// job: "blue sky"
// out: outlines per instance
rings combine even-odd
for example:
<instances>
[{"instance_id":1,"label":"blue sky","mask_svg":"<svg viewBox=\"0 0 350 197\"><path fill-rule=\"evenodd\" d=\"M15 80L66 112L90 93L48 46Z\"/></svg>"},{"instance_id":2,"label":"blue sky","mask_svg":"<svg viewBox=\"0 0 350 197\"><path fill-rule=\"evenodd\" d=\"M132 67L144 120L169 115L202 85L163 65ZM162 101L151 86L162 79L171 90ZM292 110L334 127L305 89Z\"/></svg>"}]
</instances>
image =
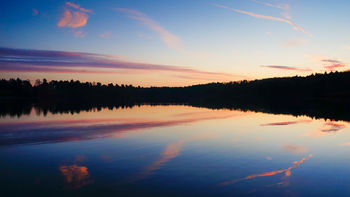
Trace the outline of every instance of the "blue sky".
<instances>
[{"instance_id":1,"label":"blue sky","mask_svg":"<svg viewBox=\"0 0 350 197\"><path fill-rule=\"evenodd\" d=\"M43 1L15 1L5 1L0 9L0 45L3 49L0 55L1 78L19 77L32 80L44 77L51 79L78 79L84 81L97 81L119 83L128 83L147 86L154 85L186 85L216 81L229 81L279 76L303 75L333 70L347 70L350 50L349 1L258 0L236 0L156 1L137 0L101 1L61 1L57 0ZM65 55L60 65L51 63L52 59L47 59L38 67L36 59L45 58L39 54L44 52L52 58L52 51L62 51ZM68 66L64 61L89 61L88 66L80 63L73 68L71 62ZM81 53L83 58L66 59L70 52ZM127 65L139 65L141 69L133 68L128 70ZM30 55L30 60L28 55L22 55L24 48ZM8 50L12 51L18 49L15 54L9 55ZM99 57L98 61L92 60L91 55ZM114 66L109 66L112 60ZM106 68L106 61L110 62ZM120 68L121 63L126 65ZM143 65L148 65L147 70Z\"/></svg>"}]
</instances>

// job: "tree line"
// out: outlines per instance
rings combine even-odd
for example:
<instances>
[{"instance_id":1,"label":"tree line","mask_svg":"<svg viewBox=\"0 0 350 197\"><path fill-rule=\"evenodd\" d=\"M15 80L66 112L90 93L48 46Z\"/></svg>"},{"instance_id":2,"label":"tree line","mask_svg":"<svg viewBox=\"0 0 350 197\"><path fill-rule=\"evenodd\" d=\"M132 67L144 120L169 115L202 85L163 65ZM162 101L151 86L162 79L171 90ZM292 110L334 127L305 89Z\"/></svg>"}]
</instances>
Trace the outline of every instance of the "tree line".
<instances>
[{"instance_id":1,"label":"tree line","mask_svg":"<svg viewBox=\"0 0 350 197\"><path fill-rule=\"evenodd\" d=\"M150 104L185 104L195 106L213 108L217 109L222 108L239 109L260 111L276 113L309 114L316 116L322 112L323 116L328 114L335 113L334 118L339 114L346 114L350 108L350 71L344 72L333 72L321 74L313 74L303 77L299 76L271 78L248 81L247 80L224 83L212 83L181 87L137 87L130 85L106 84L75 81L58 81L36 80L33 85L27 80L16 79L0 80L0 97L3 102L31 103L53 111L60 109L64 111L64 109L90 109L94 107L131 106L147 103ZM21 105L16 104L17 107Z\"/></svg>"}]
</instances>

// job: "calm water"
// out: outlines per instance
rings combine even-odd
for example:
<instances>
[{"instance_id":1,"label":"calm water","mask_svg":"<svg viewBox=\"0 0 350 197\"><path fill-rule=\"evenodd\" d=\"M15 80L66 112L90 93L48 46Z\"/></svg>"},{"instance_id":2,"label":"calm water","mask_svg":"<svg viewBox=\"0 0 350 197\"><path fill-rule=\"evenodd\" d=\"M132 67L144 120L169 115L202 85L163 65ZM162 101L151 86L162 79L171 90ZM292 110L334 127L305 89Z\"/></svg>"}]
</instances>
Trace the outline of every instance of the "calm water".
<instances>
[{"instance_id":1,"label":"calm water","mask_svg":"<svg viewBox=\"0 0 350 197\"><path fill-rule=\"evenodd\" d=\"M142 106L131 108L82 112L78 114L49 114L45 116L35 111L19 118L5 116L0 119L0 179L1 185L0 196L61 196L65 195L80 196L110 195L117 196L145 195L164 196L311 196L350 196L350 124L341 121L317 120L304 116L277 115L260 113L223 110L214 110L184 106Z\"/></svg>"}]
</instances>

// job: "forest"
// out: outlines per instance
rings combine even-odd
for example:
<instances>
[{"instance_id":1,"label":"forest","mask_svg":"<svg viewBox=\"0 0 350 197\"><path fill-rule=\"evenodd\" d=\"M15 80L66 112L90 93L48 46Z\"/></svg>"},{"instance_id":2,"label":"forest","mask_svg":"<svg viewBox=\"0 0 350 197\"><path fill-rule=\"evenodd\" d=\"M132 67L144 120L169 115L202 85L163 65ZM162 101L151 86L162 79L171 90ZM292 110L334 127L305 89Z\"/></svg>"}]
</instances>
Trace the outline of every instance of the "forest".
<instances>
[{"instance_id":1,"label":"forest","mask_svg":"<svg viewBox=\"0 0 350 197\"><path fill-rule=\"evenodd\" d=\"M0 113L5 114L17 108L24 110L20 106L34 105L50 111L59 111L72 110L70 111L88 110L95 107L106 107L129 106L144 104L181 104L218 109L223 108L249 110L269 112L274 113L288 113L296 115L307 114L311 116L339 119L350 119L348 112L350 108L350 71L344 72L332 72L321 74L313 74L303 77L299 76L289 77L270 78L258 80L246 81L247 80L224 83L212 83L181 87L137 87L130 85L106 84L76 81L72 80L68 81L58 81L36 80L32 85L31 81L18 79L0 80L0 96L2 109ZM21 113L14 111L15 114Z\"/></svg>"}]
</instances>

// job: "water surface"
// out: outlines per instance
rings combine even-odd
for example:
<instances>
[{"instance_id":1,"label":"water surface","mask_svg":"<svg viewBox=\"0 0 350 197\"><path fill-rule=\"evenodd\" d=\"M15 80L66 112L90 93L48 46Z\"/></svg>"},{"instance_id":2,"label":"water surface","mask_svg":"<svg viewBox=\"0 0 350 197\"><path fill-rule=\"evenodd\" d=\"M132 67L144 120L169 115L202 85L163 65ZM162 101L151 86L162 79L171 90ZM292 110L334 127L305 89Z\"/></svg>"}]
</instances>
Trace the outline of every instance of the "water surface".
<instances>
[{"instance_id":1,"label":"water surface","mask_svg":"<svg viewBox=\"0 0 350 197\"><path fill-rule=\"evenodd\" d=\"M155 106L143 105L130 108L92 110L92 112L45 114L32 108L31 114L18 117L4 116L0 118L0 181L2 186L0 196L61 196L65 195L78 196L110 195L119 196L141 195L168 196L271 196L275 195L284 196L350 196L350 168L350 131L348 122L315 119L305 116L280 115L220 109L216 110L186 106Z\"/></svg>"}]
</instances>

